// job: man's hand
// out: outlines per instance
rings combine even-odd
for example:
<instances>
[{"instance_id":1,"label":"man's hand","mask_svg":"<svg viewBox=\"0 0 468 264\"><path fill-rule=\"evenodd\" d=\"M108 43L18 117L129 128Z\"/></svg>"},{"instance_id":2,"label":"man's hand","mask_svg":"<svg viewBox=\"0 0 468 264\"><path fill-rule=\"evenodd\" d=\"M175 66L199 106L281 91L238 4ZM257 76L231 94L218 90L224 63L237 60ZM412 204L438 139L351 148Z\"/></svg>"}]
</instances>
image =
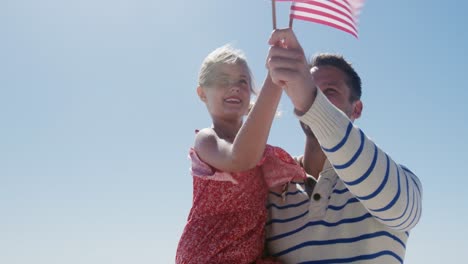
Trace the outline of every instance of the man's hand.
<instances>
[{"instance_id":1,"label":"man's hand","mask_svg":"<svg viewBox=\"0 0 468 264\"><path fill-rule=\"evenodd\" d=\"M312 77L309 71L309 67L302 48L291 28L285 29L274 30L269 40L269 44L271 45L266 64L273 82L278 85L282 86L286 93L290 98L295 108L296 114L301 115L308 111L315 99L316 93L316 88L313 82Z\"/></svg>"}]
</instances>

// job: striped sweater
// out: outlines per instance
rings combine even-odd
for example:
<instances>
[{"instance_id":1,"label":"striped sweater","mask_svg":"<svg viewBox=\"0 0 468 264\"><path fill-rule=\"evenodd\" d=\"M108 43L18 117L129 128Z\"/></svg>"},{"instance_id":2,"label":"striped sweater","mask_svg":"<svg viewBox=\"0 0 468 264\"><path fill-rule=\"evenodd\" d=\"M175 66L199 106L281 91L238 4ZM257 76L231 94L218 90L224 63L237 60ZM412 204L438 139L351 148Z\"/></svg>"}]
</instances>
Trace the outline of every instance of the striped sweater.
<instances>
[{"instance_id":1,"label":"striped sweater","mask_svg":"<svg viewBox=\"0 0 468 264\"><path fill-rule=\"evenodd\" d=\"M417 224L421 215L422 186L418 178L409 169L396 163L378 147L340 111L329 102L319 89L315 101L307 113L298 118L312 129L328 159L310 196L307 194L304 183L289 183L285 198L278 193L270 192L268 205L269 219L266 228L266 241L269 253L277 257L286 264L293 263L403 263L409 231Z\"/></svg>"}]
</instances>

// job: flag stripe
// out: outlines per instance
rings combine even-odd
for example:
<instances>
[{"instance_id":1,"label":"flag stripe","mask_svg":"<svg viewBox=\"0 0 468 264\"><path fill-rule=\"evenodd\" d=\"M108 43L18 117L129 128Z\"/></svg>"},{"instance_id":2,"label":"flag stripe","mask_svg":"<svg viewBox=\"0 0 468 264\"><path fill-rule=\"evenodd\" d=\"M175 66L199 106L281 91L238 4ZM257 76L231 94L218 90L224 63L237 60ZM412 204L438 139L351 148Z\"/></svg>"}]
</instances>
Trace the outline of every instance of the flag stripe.
<instances>
[{"instance_id":1,"label":"flag stripe","mask_svg":"<svg viewBox=\"0 0 468 264\"><path fill-rule=\"evenodd\" d=\"M328 10L320 8L310 8L299 6L292 6L291 9L291 13L294 14L299 14L302 16L308 16L307 14L315 15L314 17L318 18L319 17L329 18L331 22L336 21L337 24L345 25L354 31L357 32L356 28L355 28L353 20L350 17L343 14L339 12L330 12L330 10Z\"/></svg>"},{"instance_id":2,"label":"flag stripe","mask_svg":"<svg viewBox=\"0 0 468 264\"><path fill-rule=\"evenodd\" d=\"M292 14L294 15L290 15L294 18L317 23L333 27L338 29L349 33L356 37L358 37L356 32L353 30L343 25L339 25L334 22L335 21L330 21L330 19L317 18L316 16L314 19L313 15L302 16L298 14Z\"/></svg>"},{"instance_id":3,"label":"flag stripe","mask_svg":"<svg viewBox=\"0 0 468 264\"><path fill-rule=\"evenodd\" d=\"M328 3L325 4L325 3L317 1L311 1L307 3L297 3L292 6L292 8L295 7L301 7L306 8L312 10L319 10L325 12L329 12L341 17L344 19L351 21L349 22L354 22L354 19L350 10L350 9L344 6L336 4L332 4L332 2Z\"/></svg>"},{"instance_id":4,"label":"flag stripe","mask_svg":"<svg viewBox=\"0 0 468 264\"><path fill-rule=\"evenodd\" d=\"M331 4L333 3L334 5L339 6L345 10L346 10L347 13L352 14L352 10L351 6L348 1L344 0L340 1L342 0L335 1L337 0L325 0L325 2Z\"/></svg>"},{"instance_id":5,"label":"flag stripe","mask_svg":"<svg viewBox=\"0 0 468 264\"><path fill-rule=\"evenodd\" d=\"M343 13L348 14L352 14L352 8L350 4L347 1L343 0L293 0L293 5L307 4L312 5L326 7L333 8L337 10L341 10Z\"/></svg>"},{"instance_id":6,"label":"flag stripe","mask_svg":"<svg viewBox=\"0 0 468 264\"><path fill-rule=\"evenodd\" d=\"M326 25L343 31L351 34L357 38L358 36L357 24L358 20L358 16L363 6L364 0L292 0L290 15L291 19L298 19ZM284 0L276 0L279 1L286 1Z\"/></svg>"}]
</instances>

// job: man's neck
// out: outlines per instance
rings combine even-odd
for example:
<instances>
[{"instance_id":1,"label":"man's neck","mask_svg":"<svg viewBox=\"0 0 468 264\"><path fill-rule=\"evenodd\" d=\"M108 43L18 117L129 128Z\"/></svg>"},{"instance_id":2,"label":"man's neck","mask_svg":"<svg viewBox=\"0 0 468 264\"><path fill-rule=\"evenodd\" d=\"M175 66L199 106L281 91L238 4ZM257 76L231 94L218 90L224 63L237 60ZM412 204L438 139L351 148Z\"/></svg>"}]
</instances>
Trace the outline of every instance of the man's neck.
<instances>
[{"instance_id":1,"label":"man's neck","mask_svg":"<svg viewBox=\"0 0 468 264\"><path fill-rule=\"evenodd\" d=\"M326 160L326 157L321 148L316 138L312 137L307 137L306 140L304 155L302 159L302 165L307 174L311 175L318 180L319 175L322 170Z\"/></svg>"}]
</instances>

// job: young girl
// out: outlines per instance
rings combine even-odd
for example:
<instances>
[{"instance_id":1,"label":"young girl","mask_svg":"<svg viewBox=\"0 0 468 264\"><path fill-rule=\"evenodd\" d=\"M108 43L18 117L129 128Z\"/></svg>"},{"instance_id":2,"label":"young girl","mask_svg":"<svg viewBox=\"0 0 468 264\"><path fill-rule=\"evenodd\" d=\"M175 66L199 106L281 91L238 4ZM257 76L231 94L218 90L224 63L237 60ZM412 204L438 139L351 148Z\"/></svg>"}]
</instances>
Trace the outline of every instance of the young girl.
<instances>
[{"instance_id":1,"label":"young girl","mask_svg":"<svg viewBox=\"0 0 468 264\"><path fill-rule=\"evenodd\" d=\"M266 145L269 132L282 92L281 87L274 85L268 76L253 108L249 112L251 95L253 91L251 72L242 52L226 45L215 50L207 56L202 64L199 76L198 96L205 104L212 118L213 126L197 131L194 147L188 152L192 162L191 172L193 177L193 205L177 249L176 260L178 264L234 263L238 264L263 263L278 263L272 260L262 259L264 240L264 228L266 221L266 203L268 187L280 187L294 178L305 178L305 173L285 151L279 148ZM242 119L248 114L245 123Z\"/></svg>"}]
</instances>

